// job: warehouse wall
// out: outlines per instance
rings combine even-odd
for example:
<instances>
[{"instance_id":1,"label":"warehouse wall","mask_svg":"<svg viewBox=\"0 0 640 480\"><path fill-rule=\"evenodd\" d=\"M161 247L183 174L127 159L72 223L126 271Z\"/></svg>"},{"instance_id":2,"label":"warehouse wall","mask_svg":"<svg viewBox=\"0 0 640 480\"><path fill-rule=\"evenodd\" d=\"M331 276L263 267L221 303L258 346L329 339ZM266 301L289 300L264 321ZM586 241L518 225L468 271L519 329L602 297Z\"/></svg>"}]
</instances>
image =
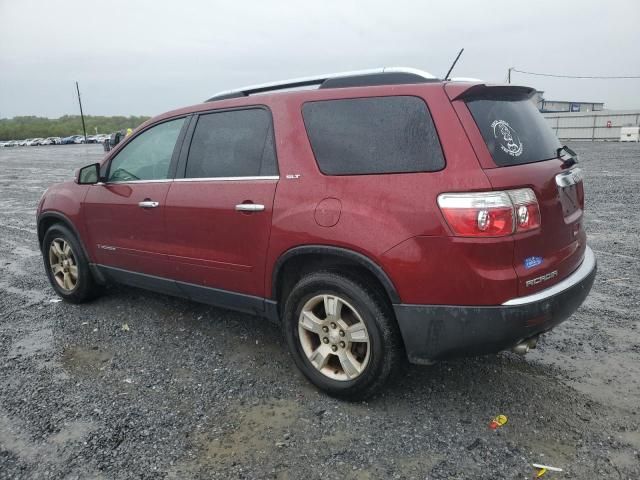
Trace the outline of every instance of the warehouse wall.
<instances>
[{"instance_id":1,"label":"warehouse wall","mask_svg":"<svg viewBox=\"0 0 640 480\"><path fill-rule=\"evenodd\" d=\"M620 137L620 128L623 126L636 126L640 125L640 110L605 110L597 112L551 113L542 113L556 134L560 139L575 140L611 140L618 141ZM607 122L611 122L611 127L607 127Z\"/></svg>"},{"instance_id":2,"label":"warehouse wall","mask_svg":"<svg viewBox=\"0 0 640 480\"><path fill-rule=\"evenodd\" d=\"M570 106L575 105L579 106L579 111L582 112L603 111L603 104L601 103L570 102L564 101L550 101L544 100L544 102L541 102L541 110L548 112L568 112L572 111Z\"/></svg>"}]
</instances>

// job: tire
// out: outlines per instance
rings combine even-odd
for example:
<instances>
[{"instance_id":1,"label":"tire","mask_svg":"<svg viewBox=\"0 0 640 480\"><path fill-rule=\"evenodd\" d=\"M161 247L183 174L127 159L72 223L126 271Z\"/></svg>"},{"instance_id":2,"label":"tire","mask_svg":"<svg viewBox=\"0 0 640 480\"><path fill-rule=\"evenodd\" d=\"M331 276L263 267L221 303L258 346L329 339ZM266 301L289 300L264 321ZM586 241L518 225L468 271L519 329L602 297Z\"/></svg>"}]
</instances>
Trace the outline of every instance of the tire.
<instances>
[{"instance_id":1,"label":"tire","mask_svg":"<svg viewBox=\"0 0 640 480\"><path fill-rule=\"evenodd\" d=\"M404 361L404 351L401 339L390 305L381 299L380 293L360 279L329 271L322 271L306 275L294 286L285 302L283 317L283 330L291 354L296 365L309 381L329 395L350 400L362 400L379 391L390 377L399 371ZM341 313L326 313L332 309Z\"/></svg>"},{"instance_id":2,"label":"tire","mask_svg":"<svg viewBox=\"0 0 640 480\"><path fill-rule=\"evenodd\" d=\"M57 294L63 299L71 303L82 303L95 297L99 292L99 288L93 278L89 267L89 263L79 242L73 233L65 226L61 224L54 224L47 231L44 237L42 250L45 269L50 282ZM72 283L67 282L68 277ZM58 247L53 247L54 242ZM62 250L64 255L59 254ZM61 267L64 271L60 271ZM73 274L75 271L75 279Z\"/></svg>"}]
</instances>

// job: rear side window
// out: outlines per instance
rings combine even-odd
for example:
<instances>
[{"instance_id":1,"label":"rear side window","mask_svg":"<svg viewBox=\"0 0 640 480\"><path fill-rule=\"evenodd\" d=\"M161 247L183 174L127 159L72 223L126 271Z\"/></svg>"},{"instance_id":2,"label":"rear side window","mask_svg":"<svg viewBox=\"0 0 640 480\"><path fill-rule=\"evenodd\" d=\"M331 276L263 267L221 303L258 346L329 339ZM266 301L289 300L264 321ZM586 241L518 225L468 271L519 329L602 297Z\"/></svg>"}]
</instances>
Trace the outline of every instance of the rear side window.
<instances>
[{"instance_id":1,"label":"rear side window","mask_svg":"<svg viewBox=\"0 0 640 480\"><path fill-rule=\"evenodd\" d=\"M220 112L202 115L198 119L189 151L187 162L185 178L264 176L277 175L277 169L271 117L270 113L264 109L257 108L253 109Z\"/></svg>"},{"instance_id":2,"label":"rear side window","mask_svg":"<svg viewBox=\"0 0 640 480\"><path fill-rule=\"evenodd\" d=\"M535 106L528 98L515 100L483 98L467 101L467 105L480 131L494 162L499 166L509 166L529 163L556 158L558 149L561 145L545 119L539 112Z\"/></svg>"},{"instance_id":3,"label":"rear side window","mask_svg":"<svg viewBox=\"0 0 640 480\"><path fill-rule=\"evenodd\" d=\"M308 102L303 107L303 118L312 148L320 170L326 175L348 175L441 171L445 163L439 140L430 113L424 101L413 96L393 96Z\"/></svg>"}]
</instances>

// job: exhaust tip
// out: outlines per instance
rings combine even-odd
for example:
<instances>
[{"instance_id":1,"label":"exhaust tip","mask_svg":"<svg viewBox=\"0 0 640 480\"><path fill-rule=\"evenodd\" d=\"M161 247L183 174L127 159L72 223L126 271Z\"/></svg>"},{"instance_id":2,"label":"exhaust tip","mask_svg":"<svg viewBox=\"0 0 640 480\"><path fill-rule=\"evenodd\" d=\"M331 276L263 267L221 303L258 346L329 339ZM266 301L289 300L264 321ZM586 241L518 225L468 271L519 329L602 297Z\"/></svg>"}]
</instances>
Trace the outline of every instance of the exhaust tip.
<instances>
[{"instance_id":1,"label":"exhaust tip","mask_svg":"<svg viewBox=\"0 0 640 480\"><path fill-rule=\"evenodd\" d=\"M535 336L524 341L518 344L511 348L511 351L515 353L520 355L524 355L528 353L532 349L536 348L539 336Z\"/></svg>"},{"instance_id":2,"label":"exhaust tip","mask_svg":"<svg viewBox=\"0 0 640 480\"><path fill-rule=\"evenodd\" d=\"M511 351L519 355L524 355L528 353L530 349L528 342L524 342L512 347Z\"/></svg>"}]
</instances>

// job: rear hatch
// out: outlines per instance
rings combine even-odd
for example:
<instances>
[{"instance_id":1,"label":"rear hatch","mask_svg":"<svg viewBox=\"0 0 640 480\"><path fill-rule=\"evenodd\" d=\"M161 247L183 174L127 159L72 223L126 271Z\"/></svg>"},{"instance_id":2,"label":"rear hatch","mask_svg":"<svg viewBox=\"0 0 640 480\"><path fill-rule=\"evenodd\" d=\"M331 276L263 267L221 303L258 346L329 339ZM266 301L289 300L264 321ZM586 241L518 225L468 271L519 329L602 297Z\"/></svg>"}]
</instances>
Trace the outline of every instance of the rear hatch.
<instances>
[{"instance_id":1,"label":"rear hatch","mask_svg":"<svg viewBox=\"0 0 640 480\"><path fill-rule=\"evenodd\" d=\"M583 258L586 246L586 237L583 227L584 191L581 171L577 164L577 157L569 150L564 149L554 133L531 99L536 90L525 87L476 85L457 98L453 103L470 138L482 167L494 190L508 190L518 188L531 188L535 193L540 208L541 222L540 228L532 231L514 234L514 255L513 264L519 280L518 291L520 296L528 295L549 287L565 278L578 268Z\"/></svg>"}]
</instances>

